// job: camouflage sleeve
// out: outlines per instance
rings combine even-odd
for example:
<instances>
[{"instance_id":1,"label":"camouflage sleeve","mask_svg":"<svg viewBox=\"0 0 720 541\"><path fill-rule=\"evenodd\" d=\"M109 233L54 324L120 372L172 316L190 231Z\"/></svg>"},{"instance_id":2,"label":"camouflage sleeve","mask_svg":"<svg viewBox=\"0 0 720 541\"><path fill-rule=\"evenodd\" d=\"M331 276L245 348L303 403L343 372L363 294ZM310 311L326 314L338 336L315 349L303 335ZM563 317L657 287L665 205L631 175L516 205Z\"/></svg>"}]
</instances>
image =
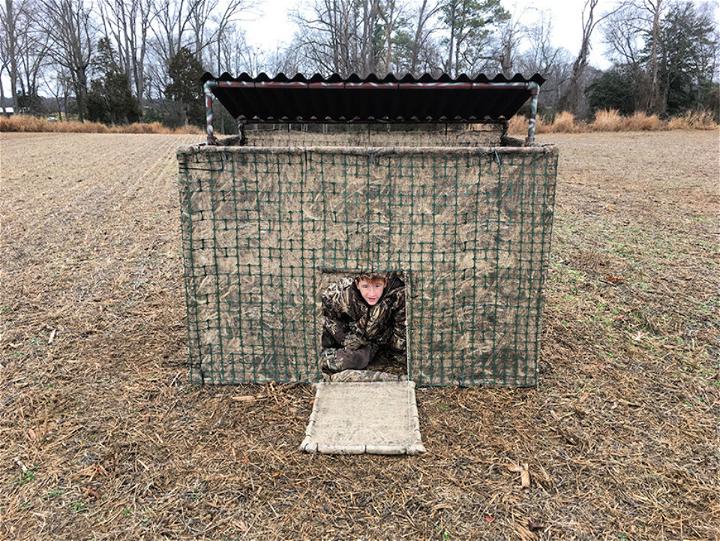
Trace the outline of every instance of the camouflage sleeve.
<instances>
[{"instance_id":1,"label":"camouflage sleeve","mask_svg":"<svg viewBox=\"0 0 720 541\"><path fill-rule=\"evenodd\" d=\"M396 352L404 352L406 344L405 299L404 287L393 290L381 303L373 307L369 312L367 318L361 321L363 328L364 337L368 342L383 346L388 346Z\"/></svg>"},{"instance_id":2,"label":"camouflage sleeve","mask_svg":"<svg viewBox=\"0 0 720 541\"><path fill-rule=\"evenodd\" d=\"M343 342L348 331L347 326L343 321L343 292L338 284L333 284L322 294L323 320L323 331L321 341L323 348L338 348L342 347Z\"/></svg>"},{"instance_id":3,"label":"camouflage sleeve","mask_svg":"<svg viewBox=\"0 0 720 541\"><path fill-rule=\"evenodd\" d=\"M397 302L394 308L393 321L393 329L389 344L391 349L396 352L405 352L406 348L406 313L405 292L404 289L399 292Z\"/></svg>"}]
</instances>

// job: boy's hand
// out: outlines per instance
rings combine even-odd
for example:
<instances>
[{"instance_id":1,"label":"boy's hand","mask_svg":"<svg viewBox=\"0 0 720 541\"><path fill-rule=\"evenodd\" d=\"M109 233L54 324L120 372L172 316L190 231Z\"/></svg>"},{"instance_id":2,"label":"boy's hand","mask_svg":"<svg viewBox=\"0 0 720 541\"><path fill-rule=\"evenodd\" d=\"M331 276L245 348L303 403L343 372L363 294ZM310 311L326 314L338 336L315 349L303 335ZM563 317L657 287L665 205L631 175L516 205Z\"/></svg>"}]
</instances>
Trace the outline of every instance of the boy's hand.
<instances>
[{"instance_id":1,"label":"boy's hand","mask_svg":"<svg viewBox=\"0 0 720 541\"><path fill-rule=\"evenodd\" d=\"M352 369L365 369L372 359L373 352L371 347L367 346L357 350L341 349L337 351L336 355L337 363L341 370Z\"/></svg>"},{"instance_id":2,"label":"boy's hand","mask_svg":"<svg viewBox=\"0 0 720 541\"><path fill-rule=\"evenodd\" d=\"M343 341L343 346L348 349L353 350L357 350L365 346L369 343L366 339L356 334L348 334Z\"/></svg>"},{"instance_id":3,"label":"boy's hand","mask_svg":"<svg viewBox=\"0 0 720 541\"><path fill-rule=\"evenodd\" d=\"M335 356L336 362L336 366L339 371L347 369L351 367L353 363L353 352L343 348L338 350Z\"/></svg>"}]
</instances>

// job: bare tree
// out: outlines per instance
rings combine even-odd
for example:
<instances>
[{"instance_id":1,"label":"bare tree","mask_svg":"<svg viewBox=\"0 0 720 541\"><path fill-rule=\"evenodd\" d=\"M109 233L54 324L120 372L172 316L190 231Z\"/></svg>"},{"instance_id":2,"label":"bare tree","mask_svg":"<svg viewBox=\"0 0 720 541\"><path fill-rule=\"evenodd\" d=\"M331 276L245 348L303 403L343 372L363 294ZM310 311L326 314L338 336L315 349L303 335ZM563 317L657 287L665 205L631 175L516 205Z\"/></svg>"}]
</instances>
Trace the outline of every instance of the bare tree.
<instances>
[{"instance_id":1,"label":"bare tree","mask_svg":"<svg viewBox=\"0 0 720 541\"><path fill-rule=\"evenodd\" d=\"M383 24L384 50L384 70L387 74L397 70L393 68L395 58L393 52L394 40L395 34L398 29L398 25L404 14L404 5L394 0L387 0L384 2L380 2L378 6L378 12Z\"/></svg>"},{"instance_id":2,"label":"bare tree","mask_svg":"<svg viewBox=\"0 0 720 541\"><path fill-rule=\"evenodd\" d=\"M364 75L376 71L382 51L382 45L374 38L381 22L381 11L384 7L388 14L387 6L390 0L383 2L379 0L315 0L310 14L294 14L300 28L300 44L307 60L313 68L323 72L334 72L346 75L353 73Z\"/></svg>"},{"instance_id":3,"label":"bare tree","mask_svg":"<svg viewBox=\"0 0 720 541\"><path fill-rule=\"evenodd\" d=\"M170 81L168 68L172 60L184 46L191 48L192 35L191 20L195 6L198 0L152 0L154 4L152 13L154 17L150 29L151 35L148 40L148 61L145 68L145 74L144 93L147 98L163 99L165 90Z\"/></svg>"},{"instance_id":4,"label":"bare tree","mask_svg":"<svg viewBox=\"0 0 720 541\"><path fill-rule=\"evenodd\" d=\"M270 73L283 73L289 75L305 71L304 61L301 47L294 40L286 47L277 49L266 56L263 62L263 69Z\"/></svg>"},{"instance_id":5,"label":"bare tree","mask_svg":"<svg viewBox=\"0 0 720 541\"><path fill-rule=\"evenodd\" d=\"M649 72L650 85L649 100L647 106L647 110L655 112L659 110L659 71L658 56L660 37L660 29L661 15L663 0L643 0L643 5L652 18L651 42Z\"/></svg>"},{"instance_id":6,"label":"bare tree","mask_svg":"<svg viewBox=\"0 0 720 541\"><path fill-rule=\"evenodd\" d=\"M47 54L49 50L49 38L44 32L40 32L35 29L28 34L26 46L22 50L19 58L20 70L21 75L18 80L22 94L34 100L38 98L39 75L46 62Z\"/></svg>"},{"instance_id":7,"label":"bare tree","mask_svg":"<svg viewBox=\"0 0 720 541\"><path fill-rule=\"evenodd\" d=\"M641 56L645 41L643 37L646 31L645 18L641 10L631 2L608 17L604 26L604 42L608 49L608 55L615 62L624 65L641 65Z\"/></svg>"},{"instance_id":8,"label":"bare tree","mask_svg":"<svg viewBox=\"0 0 720 541\"><path fill-rule=\"evenodd\" d=\"M50 45L49 52L50 57L60 66L66 69L71 79L77 103L79 118L82 122L85 116L86 100L88 85L88 69L91 62L95 32L90 7L85 5L84 0L41 0L43 12L40 25L48 37Z\"/></svg>"},{"instance_id":9,"label":"bare tree","mask_svg":"<svg viewBox=\"0 0 720 541\"><path fill-rule=\"evenodd\" d=\"M598 24L620 8L618 7L598 17L596 11L599 0L585 0L581 18L582 24L582 33L580 50L573 64L570 78L566 89L560 101L559 105L561 109L576 113L578 108L581 82L588 64L588 60L591 48L591 37Z\"/></svg>"},{"instance_id":10,"label":"bare tree","mask_svg":"<svg viewBox=\"0 0 720 541\"><path fill-rule=\"evenodd\" d=\"M551 37L553 29L551 16L545 12L541 12L539 18L534 22L526 26L525 33L526 38L531 46L520 57L519 64L525 72L545 74L552 71L553 67L557 65L561 54L561 49L553 45Z\"/></svg>"},{"instance_id":11,"label":"bare tree","mask_svg":"<svg viewBox=\"0 0 720 541\"><path fill-rule=\"evenodd\" d=\"M521 45L526 38L526 28L519 22L518 18L513 17L500 25L498 39L495 49L495 59L502 74L510 79L514 74L515 68Z\"/></svg>"},{"instance_id":12,"label":"bare tree","mask_svg":"<svg viewBox=\"0 0 720 541\"><path fill-rule=\"evenodd\" d=\"M409 70L412 74L417 74L420 60L422 52L427 50L432 34L435 29L431 27L430 22L436 15L441 6L437 1L430 3L426 0L423 0L418 13L415 26L414 38L411 47L411 54Z\"/></svg>"},{"instance_id":13,"label":"bare tree","mask_svg":"<svg viewBox=\"0 0 720 541\"><path fill-rule=\"evenodd\" d=\"M333 0L324 0L314 2L311 14L294 13L294 16L300 29L298 33L299 45L313 68L323 72L344 72L347 64L347 40L342 39L348 32L341 27L341 22L347 20L347 14L342 11L347 5Z\"/></svg>"},{"instance_id":14,"label":"bare tree","mask_svg":"<svg viewBox=\"0 0 720 541\"><path fill-rule=\"evenodd\" d=\"M0 108L3 114L7 113L5 102L4 86L2 83L3 74L7 69L7 63L6 58L3 47L2 39L0 39Z\"/></svg>"},{"instance_id":15,"label":"bare tree","mask_svg":"<svg viewBox=\"0 0 720 541\"><path fill-rule=\"evenodd\" d=\"M217 69L218 75L225 71L235 74L246 72L256 74L265 69L265 59L261 52L247 43L244 33L235 24L229 24L223 33L218 35L216 42L217 47L210 48L208 57L210 65Z\"/></svg>"},{"instance_id":16,"label":"bare tree","mask_svg":"<svg viewBox=\"0 0 720 541\"><path fill-rule=\"evenodd\" d=\"M646 43L647 31L646 18L642 10L632 3L628 3L621 9L615 12L606 19L604 26L604 40L609 58L613 61L616 67L620 67L624 72L629 74L634 96L633 108L646 110L648 105L648 97L651 92L651 87L647 72L644 66L646 56L643 51Z\"/></svg>"},{"instance_id":17,"label":"bare tree","mask_svg":"<svg viewBox=\"0 0 720 541\"><path fill-rule=\"evenodd\" d=\"M148 39L151 27L156 14L152 0L103 0L98 4L105 35L113 40L118 57L118 64L130 79L134 93L138 99L143 100L146 75L146 63L148 52Z\"/></svg>"},{"instance_id":18,"label":"bare tree","mask_svg":"<svg viewBox=\"0 0 720 541\"><path fill-rule=\"evenodd\" d=\"M203 51L211 44L220 42L229 25L237 21L239 14L249 6L248 0L226 0L223 4L218 0L196 0L190 14L190 25L193 36L193 44L192 48L199 60L202 60Z\"/></svg>"},{"instance_id":19,"label":"bare tree","mask_svg":"<svg viewBox=\"0 0 720 541\"><path fill-rule=\"evenodd\" d=\"M664 14L668 5L666 0L625 0L607 20L604 37L612 59L629 69L638 87L638 95L642 100L636 106L649 112L659 113L663 110L659 70L660 71L662 42L661 29Z\"/></svg>"},{"instance_id":20,"label":"bare tree","mask_svg":"<svg viewBox=\"0 0 720 541\"><path fill-rule=\"evenodd\" d=\"M8 72L9 77L14 110L18 111L18 100L17 93L19 74L19 60L28 44L28 38L32 20L28 14L29 0L16 1L12 0L5 0L0 7L0 28L2 32L0 39L2 43L0 50L2 54L2 63Z\"/></svg>"},{"instance_id":21,"label":"bare tree","mask_svg":"<svg viewBox=\"0 0 720 541\"><path fill-rule=\"evenodd\" d=\"M562 90L567 83L570 75L570 71L573 60L568 51L553 45L552 40L552 18L547 12L540 12L538 18L525 27L525 38L530 46L517 56L516 64L520 72L529 76L535 73L541 74L546 80L542 87L543 98L541 103L547 108L552 109L556 107L561 95Z\"/></svg>"},{"instance_id":22,"label":"bare tree","mask_svg":"<svg viewBox=\"0 0 720 541\"><path fill-rule=\"evenodd\" d=\"M51 78L46 74L41 75L44 88L52 95L55 100L59 118L59 120L63 121L63 112L67 113L68 107L68 99L71 82L66 70L62 69L55 72Z\"/></svg>"},{"instance_id":23,"label":"bare tree","mask_svg":"<svg viewBox=\"0 0 720 541\"><path fill-rule=\"evenodd\" d=\"M197 0L156 0L154 7L154 24L150 27L155 39L154 44L155 51L162 66L166 67L186 41L186 35L190 30L191 21Z\"/></svg>"}]
</instances>

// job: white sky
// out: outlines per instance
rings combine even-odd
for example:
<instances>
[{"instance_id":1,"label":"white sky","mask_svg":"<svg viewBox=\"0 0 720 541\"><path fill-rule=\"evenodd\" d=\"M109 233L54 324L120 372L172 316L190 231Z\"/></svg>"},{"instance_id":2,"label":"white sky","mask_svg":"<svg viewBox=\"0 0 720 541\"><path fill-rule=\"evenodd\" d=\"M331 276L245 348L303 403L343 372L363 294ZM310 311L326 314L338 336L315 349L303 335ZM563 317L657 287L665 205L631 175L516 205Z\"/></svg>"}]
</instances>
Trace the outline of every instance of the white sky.
<instances>
[{"instance_id":1,"label":"white sky","mask_svg":"<svg viewBox=\"0 0 720 541\"><path fill-rule=\"evenodd\" d=\"M505 8L526 23L539 15L540 12L547 12L552 19L553 35L553 45L565 47L573 56L579 51L581 35L581 15L585 0L501 0ZM247 19L243 24L247 39L250 44L262 50L271 50L288 43L297 28L290 16L290 12L307 3L300 0L263 0L257 7L258 18L254 20ZM610 62L604 58L601 32L596 29L589 63L598 68L605 69L610 66ZM597 10L601 13L615 4L615 0L600 0ZM409 3L419 4L419 0L409 0Z\"/></svg>"}]
</instances>

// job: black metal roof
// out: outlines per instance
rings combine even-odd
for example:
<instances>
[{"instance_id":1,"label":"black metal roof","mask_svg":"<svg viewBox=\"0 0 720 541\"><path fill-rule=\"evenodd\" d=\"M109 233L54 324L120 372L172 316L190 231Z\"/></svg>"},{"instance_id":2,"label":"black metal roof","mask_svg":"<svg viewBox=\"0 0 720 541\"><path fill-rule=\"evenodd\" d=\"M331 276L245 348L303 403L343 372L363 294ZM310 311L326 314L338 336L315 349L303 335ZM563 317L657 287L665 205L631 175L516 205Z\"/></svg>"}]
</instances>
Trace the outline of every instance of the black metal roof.
<instances>
[{"instance_id":1,"label":"black metal roof","mask_svg":"<svg viewBox=\"0 0 720 541\"><path fill-rule=\"evenodd\" d=\"M372 74L364 78L354 75L344 78L336 74L327 77L317 74L308 79L300 73L290 78L281 73L272 78L263 73L253 77L245 73L235 78L226 73L217 78L207 72L202 79L203 83L209 82L212 93L236 119L252 122L452 122L497 122L511 118L538 88L546 80L537 73L528 79L519 74L509 79L500 74L491 79L482 74L474 78L462 75L455 78L445 75L435 78L428 74L416 79L411 74L399 79L391 74L381 79Z\"/></svg>"}]
</instances>

